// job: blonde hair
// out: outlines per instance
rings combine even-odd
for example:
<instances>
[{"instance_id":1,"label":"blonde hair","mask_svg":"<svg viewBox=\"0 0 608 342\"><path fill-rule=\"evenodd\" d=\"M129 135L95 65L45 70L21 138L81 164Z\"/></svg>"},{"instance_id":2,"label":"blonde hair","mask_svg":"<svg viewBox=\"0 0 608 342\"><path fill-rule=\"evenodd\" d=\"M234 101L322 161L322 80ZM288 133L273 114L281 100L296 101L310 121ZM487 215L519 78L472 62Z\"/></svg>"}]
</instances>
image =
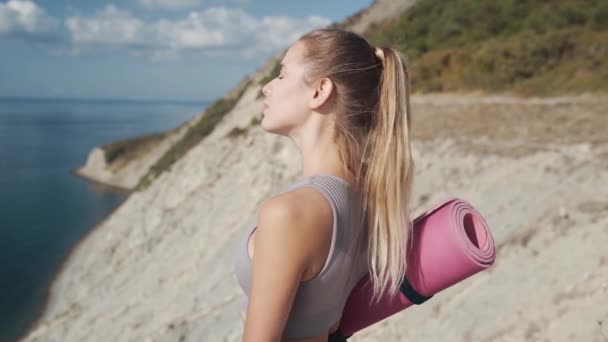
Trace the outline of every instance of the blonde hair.
<instances>
[{"instance_id":1,"label":"blonde hair","mask_svg":"<svg viewBox=\"0 0 608 342\"><path fill-rule=\"evenodd\" d=\"M335 84L336 97L334 110L336 127L334 138L339 147L344 170L362 191L364 203L361 219L366 221L363 241L367 241L369 271L373 286L372 301L379 300L385 290L392 296L397 294L406 270L406 244L410 239L412 228L410 213L411 192L414 168L410 145L410 130L409 73L405 58L396 50L390 47L374 47L365 39L355 33L343 29L325 28L306 33L297 40L306 46L303 61L306 70L303 82L310 84L322 77L330 78Z\"/></svg>"}]
</instances>

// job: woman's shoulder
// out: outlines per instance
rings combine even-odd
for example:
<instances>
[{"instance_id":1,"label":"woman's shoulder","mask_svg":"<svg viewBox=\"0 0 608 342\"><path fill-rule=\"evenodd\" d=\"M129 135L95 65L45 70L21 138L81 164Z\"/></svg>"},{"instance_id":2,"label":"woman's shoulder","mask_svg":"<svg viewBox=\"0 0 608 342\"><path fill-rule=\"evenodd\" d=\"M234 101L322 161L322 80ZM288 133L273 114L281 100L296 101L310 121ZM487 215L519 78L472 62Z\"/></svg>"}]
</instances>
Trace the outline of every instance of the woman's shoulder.
<instances>
[{"instance_id":1,"label":"woman's shoulder","mask_svg":"<svg viewBox=\"0 0 608 342\"><path fill-rule=\"evenodd\" d=\"M298 188L287 191L271 197L263 202L260 208L260 215L269 216L277 219L284 220L295 221L307 226L311 224L318 226L329 225L333 224L333 216L332 207L325 195L315 188L311 187L298 187Z\"/></svg>"},{"instance_id":2,"label":"woman's shoulder","mask_svg":"<svg viewBox=\"0 0 608 342\"><path fill-rule=\"evenodd\" d=\"M307 260L307 264L314 263L320 253L322 254L331 240L333 232L333 211L331 205L319 191L310 187L303 187L273 196L262 203L258 215L257 230L266 230L276 237L282 237L283 241L274 240L278 244L292 244L296 240L298 244L293 246L293 254L298 254Z\"/></svg>"}]
</instances>

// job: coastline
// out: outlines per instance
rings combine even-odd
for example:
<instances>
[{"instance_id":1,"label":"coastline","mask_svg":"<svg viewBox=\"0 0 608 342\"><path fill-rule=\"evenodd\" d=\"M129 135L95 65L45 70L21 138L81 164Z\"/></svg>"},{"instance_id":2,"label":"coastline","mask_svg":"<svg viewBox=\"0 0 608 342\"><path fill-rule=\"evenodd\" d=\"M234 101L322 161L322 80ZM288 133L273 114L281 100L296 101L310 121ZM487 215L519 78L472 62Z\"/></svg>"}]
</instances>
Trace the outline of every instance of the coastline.
<instances>
[{"instance_id":1,"label":"coastline","mask_svg":"<svg viewBox=\"0 0 608 342\"><path fill-rule=\"evenodd\" d=\"M102 188L106 188L111 191L113 191L130 194L134 192L134 190L129 188L114 184L107 183L84 174L78 171L81 168L74 168L69 171L73 176L81 179L86 181L94 185L99 186Z\"/></svg>"},{"instance_id":2,"label":"coastline","mask_svg":"<svg viewBox=\"0 0 608 342\"><path fill-rule=\"evenodd\" d=\"M88 237L105 223L130 197L135 192L129 189L104 183L77 173L76 168L69 171L74 176L101 188L104 191L110 191L122 193L127 195L120 205L111 210L96 223L85 232L84 235L69 247L59 263L53 275L45 285L42 296L42 300L37 310L35 311L34 318L24 331L16 336L16 341L20 341L27 337L31 332L40 328L40 324L46 310L52 298L52 290L57 280L66 269L66 267L74 252Z\"/></svg>"}]
</instances>

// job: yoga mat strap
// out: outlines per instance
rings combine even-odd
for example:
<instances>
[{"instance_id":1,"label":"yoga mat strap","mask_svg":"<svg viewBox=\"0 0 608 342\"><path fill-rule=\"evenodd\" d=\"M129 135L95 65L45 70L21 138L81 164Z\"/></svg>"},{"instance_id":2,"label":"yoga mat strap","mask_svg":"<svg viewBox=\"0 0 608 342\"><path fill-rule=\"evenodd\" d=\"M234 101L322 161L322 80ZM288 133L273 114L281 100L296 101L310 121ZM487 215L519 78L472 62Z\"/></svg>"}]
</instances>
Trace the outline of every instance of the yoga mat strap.
<instances>
[{"instance_id":1,"label":"yoga mat strap","mask_svg":"<svg viewBox=\"0 0 608 342\"><path fill-rule=\"evenodd\" d=\"M400 289L404 296L413 303L417 305L419 305L423 303L429 299L433 297L434 296L430 296L426 297L418 293L411 285L406 277L404 277L400 287Z\"/></svg>"},{"instance_id":2,"label":"yoga mat strap","mask_svg":"<svg viewBox=\"0 0 608 342\"><path fill-rule=\"evenodd\" d=\"M338 330L331 334L328 338L328 342L346 342L349 337L351 337L351 335L347 336L344 335L341 329L338 329Z\"/></svg>"}]
</instances>

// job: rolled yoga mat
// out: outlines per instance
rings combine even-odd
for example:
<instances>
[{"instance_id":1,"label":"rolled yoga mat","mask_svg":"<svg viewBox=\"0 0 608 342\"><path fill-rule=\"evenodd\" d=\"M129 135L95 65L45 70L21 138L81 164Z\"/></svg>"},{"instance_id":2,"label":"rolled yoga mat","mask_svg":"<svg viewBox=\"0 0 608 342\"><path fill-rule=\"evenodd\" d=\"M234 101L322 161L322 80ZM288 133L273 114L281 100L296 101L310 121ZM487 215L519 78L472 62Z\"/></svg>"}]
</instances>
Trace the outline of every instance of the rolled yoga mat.
<instances>
[{"instance_id":1,"label":"rolled yoga mat","mask_svg":"<svg viewBox=\"0 0 608 342\"><path fill-rule=\"evenodd\" d=\"M345 338L415 304L421 304L437 293L493 265L495 258L495 247L493 238L487 224L481 215L472 205L461 199L452 197L446 200L414 219L411 248L408 252L405 278L397 295L391 297L386 294L375 304L368 304L372 295L371 279L368 274L354 287L345 305L338 333Z\"/></svg>"}]
</instances>

